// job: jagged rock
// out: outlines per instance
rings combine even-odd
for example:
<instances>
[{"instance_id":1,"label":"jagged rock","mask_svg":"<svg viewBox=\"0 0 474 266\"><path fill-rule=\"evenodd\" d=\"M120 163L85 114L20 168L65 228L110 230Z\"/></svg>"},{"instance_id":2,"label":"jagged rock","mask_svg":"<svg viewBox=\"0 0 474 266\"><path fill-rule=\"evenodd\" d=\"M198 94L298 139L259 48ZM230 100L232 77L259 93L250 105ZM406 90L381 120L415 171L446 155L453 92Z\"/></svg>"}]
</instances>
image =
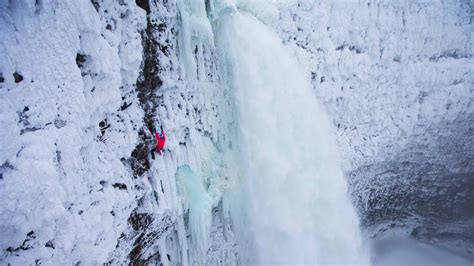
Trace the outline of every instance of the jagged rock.
<instances>
[{"instance_id":1,"label":"jagged rock","mask_svg":"<svg viewBox=\"0 0 474 266\"><path fill-rule=\"evenodd\" d=\"M16 72L14 72L13 75L15 83L19 83L19 82L23 81L23 77L20 73Z\"/></svg>"}]
</instances>

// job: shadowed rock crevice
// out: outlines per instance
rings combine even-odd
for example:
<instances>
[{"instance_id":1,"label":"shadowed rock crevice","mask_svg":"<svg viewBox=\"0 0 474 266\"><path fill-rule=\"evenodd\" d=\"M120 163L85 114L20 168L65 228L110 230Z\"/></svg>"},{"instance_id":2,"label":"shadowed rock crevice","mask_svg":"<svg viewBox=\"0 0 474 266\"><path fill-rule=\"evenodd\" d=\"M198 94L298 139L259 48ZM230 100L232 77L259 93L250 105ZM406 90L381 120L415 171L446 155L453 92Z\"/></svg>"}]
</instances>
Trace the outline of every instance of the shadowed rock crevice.
<instances>
[{"instance_id":1,"label":"shadowed rock crevice","mask_svg":"<svg viewBox=\"0 0 474 266\"><path fill-rule=\"evenodd\" d=\"M129 250L128 259L132 265L160 265L163 258L158 249L160 243L158 240L171 232L175 230L175 224L170 214L159 215L143 212L140 205L132 212L127 221L131 230L122 234L117 243L117 247L126 246L126 250ZM139 202L143 202L143 197Z\"/></svg>"},{"instance_id":2,"label":"shadowed rock crevice","mask_svg":"<svg viewBox=\"0 0 474 266\"><path fill-rule=\"evenodd\" d=\"M22 75L19 73L18 72L14 72L13 75L15 83L19 83L19 82L23 81L23 75Z\"/></svg>"},{"instance_id":3,"label":"shadowed rock crevice","mask_svg":"<svg viewBox=\"0 0 474 266\"><path fill-rule=\"evenodd\" d=\"M160 63L158 59L158 53L159 45L156 34L159 28L159 23L152 18L150 14L151 12L149 0L137 0L137 5L147 11L147 26L145 30L141 32L143 49L143 60L141 73L136 85L140 104L144 112L144 122L146 129L141 129L139 132L140 143L135 148L131 155L130 164L135 176L140 176L150 169L150 163L148 157L148 149L146 139L146 130L152 131L155 125L156 114L159 98L156 93L163 83L159 75L159 67Z\"/></svg>"}]
</instances>

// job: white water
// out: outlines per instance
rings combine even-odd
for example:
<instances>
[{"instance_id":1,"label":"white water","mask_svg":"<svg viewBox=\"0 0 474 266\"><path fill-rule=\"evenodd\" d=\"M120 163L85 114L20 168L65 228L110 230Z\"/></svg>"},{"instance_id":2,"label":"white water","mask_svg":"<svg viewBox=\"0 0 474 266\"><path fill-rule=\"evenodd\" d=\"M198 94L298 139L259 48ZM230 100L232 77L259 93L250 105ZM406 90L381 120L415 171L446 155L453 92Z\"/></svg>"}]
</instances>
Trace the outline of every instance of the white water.
<instances>
[{"instance_id":1,"label":"white water","mask_svg":"<svg viewBox=\"0 0 474 266\"><path fill-rule=\"evenodd\" d=\"M272 31L253 16L238 11L231 5L220 10L215 21L215 37L221 63L221 76L224 80L224 86L230 86L236 105L235 115L238 123L238 141L240 174L239 185L228 198L230 209L236 232L239 237L244 261L248 263L264 264L279 263L291 264L308 263L326 264L335 263L368 263L362 249L357 217L347 195L345 180L340 167L332 130L325 114L315 98L309 79L301 70L291 52Z\"/></svg>"}]
</instances>

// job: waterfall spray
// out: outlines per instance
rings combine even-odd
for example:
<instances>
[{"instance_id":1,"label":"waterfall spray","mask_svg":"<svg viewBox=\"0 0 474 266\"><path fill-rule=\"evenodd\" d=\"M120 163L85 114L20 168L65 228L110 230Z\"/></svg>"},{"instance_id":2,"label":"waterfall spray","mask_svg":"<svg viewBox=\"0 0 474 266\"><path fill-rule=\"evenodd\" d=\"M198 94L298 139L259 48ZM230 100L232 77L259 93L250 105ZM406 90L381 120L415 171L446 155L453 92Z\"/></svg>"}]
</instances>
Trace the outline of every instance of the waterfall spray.
<instances>
[{"instance_id":1,"label":"waterfall spray","mask_svg":"<svg viewBox=\"0 0 474 266\"><path fill-rule=\"evenodd\" d=\"M239 185L228 197L230 211L239 240L244 261L259 264L282 263L288 264L311 263L323 264L338 263L368 263L362 251L357 216L348 198L346 182L339 164L338 154L331 127L326 115L316 99L309 78L304 75L290 51L268 27L251 15L239 12L233 5L220 1L213 7L221 7L215 20L214 30L220 63L220 72L224 86L228 86L232 90L236 105L235 116L238 126L237 132L240 173Z\"/></svg>"}]
</instances>

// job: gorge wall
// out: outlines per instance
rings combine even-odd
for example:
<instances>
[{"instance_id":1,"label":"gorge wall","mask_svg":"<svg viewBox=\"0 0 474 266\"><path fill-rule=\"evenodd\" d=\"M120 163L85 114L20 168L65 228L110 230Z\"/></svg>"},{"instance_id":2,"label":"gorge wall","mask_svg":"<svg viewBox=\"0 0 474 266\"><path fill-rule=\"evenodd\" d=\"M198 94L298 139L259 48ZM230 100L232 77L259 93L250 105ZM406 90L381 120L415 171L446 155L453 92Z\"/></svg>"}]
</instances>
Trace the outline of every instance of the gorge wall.
<instances>
[{"instance_id":1,"label":"gorge wall","mask_svg":"<svg viewBox=\"0 0 474 266\"><path fill-rule=\"evenodd\" d=\"M220 86L212 25L212 1L151 0L123 1L99 1L10 0L0 2L0 154L0 263L33 264L162 263L166 265L197 264L242 264L231 222L222 203L223 192L234 185L235 166L231 164L235 126L228 91ZM358 210L366 238L390 234L412 237L447 247L471 256L474 247L473 106L473 2L464 0L450 1L242 1L236 1L238 9L252 14L277 33L305 69L319 101L323 103L333 123L353 202ZM155 161L149 158L149 130L161 123L167 132L167 149ZM185 181L201 179L198 199ZM196 216L198 209L209 215Z\"/></svg>"}]
</instances>

